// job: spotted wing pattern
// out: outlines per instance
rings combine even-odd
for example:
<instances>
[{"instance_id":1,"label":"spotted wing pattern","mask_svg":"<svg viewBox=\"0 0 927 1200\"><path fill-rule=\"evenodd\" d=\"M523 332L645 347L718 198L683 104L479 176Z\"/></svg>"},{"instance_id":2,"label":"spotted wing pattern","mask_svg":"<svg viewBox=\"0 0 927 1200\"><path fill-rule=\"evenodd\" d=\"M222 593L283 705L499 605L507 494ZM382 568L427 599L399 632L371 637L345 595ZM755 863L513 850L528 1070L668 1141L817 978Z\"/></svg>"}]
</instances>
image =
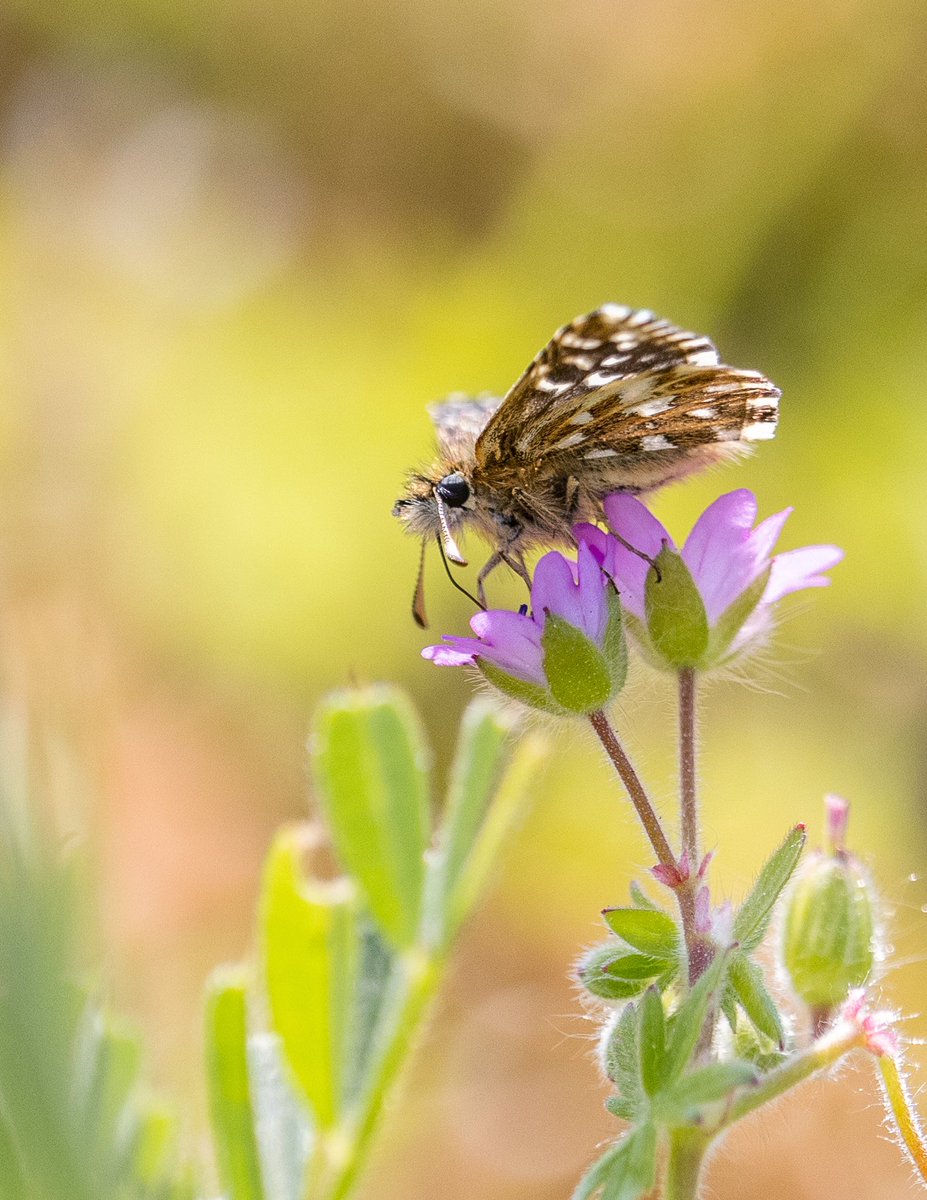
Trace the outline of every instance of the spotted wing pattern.
<instances>
[{"instance_id":1,"label":"spotted wing pattern","mask_svg":"<svg viewBox=\"0 0 927 1200\"><path fill-rule=\"evenodd\" d=\"M746 442L774 436L780 391L759 373L724 366L709 338L684 330L646 311L608 304L560 329L509 391L499 409L480 436L476 448L477 462L485 469L534 464L568 455L574 462L611 457L624 459L659 451L691 449L720 442Z\"/></svg>"},{"instance_id":2,"label":"spotted wing pattern","mask_svg":"<svg viewBox=\"0 0 927 1200\"><path fill-rule=\"evenodd\" d=\"M502 398L487 394L474 397L463 393L454 393L441 402L430 405L427 410L433 422L441 454L450 463L472 456L475 444L489 421L502 404Z\"/></svg>"}]
</instances>

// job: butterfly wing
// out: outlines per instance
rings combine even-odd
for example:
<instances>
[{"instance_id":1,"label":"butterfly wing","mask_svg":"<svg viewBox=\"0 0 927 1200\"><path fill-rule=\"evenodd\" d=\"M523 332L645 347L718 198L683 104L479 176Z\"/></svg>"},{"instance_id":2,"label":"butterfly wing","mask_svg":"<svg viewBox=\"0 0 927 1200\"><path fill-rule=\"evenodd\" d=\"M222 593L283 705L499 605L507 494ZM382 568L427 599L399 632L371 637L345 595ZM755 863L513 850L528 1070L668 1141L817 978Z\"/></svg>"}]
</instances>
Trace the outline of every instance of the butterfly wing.
<instances>
[{"instance_id":1,"label":"butterfly wing","mask_svg":"<svg viewBox=\"0 0 927 1200\"><path fill-rule=\"evenodd\" d=\"M471 458L478 439L492 417L503 403L502 398L486 394L474 397L458 392L440 402L430 405L428 411L433 423L441 455L450 464Z\"/></svg>"},{"instance_id":2,"label":"butterfly wing","mask_svg":"<svg viewBox=\"0 0 927 1200\"><path fill-rule=\"evenodd\" d=\"M481 469L555 466L563 458L572 465L610 458L627 461L662 451L673 451L671 458L717 443L742 443L774 436L780 391L759 373L725 366L710 339L683 329L646 311L609 304L561 328L510 390L477 441L476 457Z\"/></svg>"}]
</instances>

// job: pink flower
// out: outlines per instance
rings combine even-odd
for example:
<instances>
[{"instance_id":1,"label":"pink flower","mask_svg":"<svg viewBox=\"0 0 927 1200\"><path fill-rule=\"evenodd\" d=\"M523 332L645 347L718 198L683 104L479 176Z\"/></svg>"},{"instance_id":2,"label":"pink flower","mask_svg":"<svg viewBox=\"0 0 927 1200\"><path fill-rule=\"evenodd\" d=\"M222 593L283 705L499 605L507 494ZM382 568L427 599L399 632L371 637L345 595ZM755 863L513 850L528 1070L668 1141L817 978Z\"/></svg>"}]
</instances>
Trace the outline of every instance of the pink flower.
<instances>
[{"instance_id":1,"label":"pink flower","mask_svg":"<svg viewBox=\"0 0 927 1200\"><path fill-rule=\"evenodd\" d=\"M470 623L475 637L446 636L442 644L424 648L422 656L441 666L476 666L493 683L513 697L549 711L591 712L609 702L623 686L626 670L626 654L618 596L590 545L580 545L576 562L555 551L547 554L536 565L531 592L531 611L491 610L475 614Z\"/></svg>"},{"instance_id":2,"label":"pink flower","mask_svg":"<svg viewBox=\"0 0 927 1200\"><path fill-rule=\"evenodd\" d=\"M626 494L612 494L603 504L611 530L650 559L673 557L666 567L683 566L673 577L672 603L678 608L681 600L699 608L686 615L705 629L704 643L692 662L670 661L668 665L716 666L763 639L771 628L774 605L787 594L807 588L828 586L826 571L841 561L844 553L833 545L810 546L773 555L773 550L792 508L769 517L754 527L758 509L754 495L744 488L719 497L699 518L680 552L665 528L639 500ZM636 632L648 631L654 643L654 609L660 599L657 577L647 561L595 526L586 524L576 527L576 538L592 547L605 572L615 580L627 611L636 619ZM690 594L683 596L678 589L684 582Z\"/></svg>"}]
</instances>

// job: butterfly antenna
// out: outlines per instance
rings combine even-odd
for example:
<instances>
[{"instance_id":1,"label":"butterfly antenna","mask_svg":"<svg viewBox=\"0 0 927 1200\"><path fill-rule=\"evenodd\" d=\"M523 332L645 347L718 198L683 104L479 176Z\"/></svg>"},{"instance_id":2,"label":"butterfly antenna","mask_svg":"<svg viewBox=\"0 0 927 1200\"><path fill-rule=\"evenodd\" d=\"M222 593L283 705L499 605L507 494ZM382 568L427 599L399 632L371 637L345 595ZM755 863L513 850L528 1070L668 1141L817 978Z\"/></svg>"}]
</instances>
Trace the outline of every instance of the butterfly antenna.
<instances>
[{"instance_id":1,"label":"butterfly antenna","mask_svg":"<svg viewBox=\"0 0 927 1200\"><path fill-rule=\"evenodd\" d=\"M425 553L428 540L423 538L417 578L412 603L412 614L415 622L419 628L426 629L428 624L425 606L424 584Z\"/></svg>"},{"instance_id":2,"label":"butterfly antenna","mask_svg":"<svg viewBox=\"0 0 927 1200\"><path fill-rule=\"evenodd\" d=\"M486 606L482 603L457 581L451 572L442 538L439 535L437 539L443 565L446 573L452 585L469 599L482 611L486 611Z\"/></svg>"}]
</instances>

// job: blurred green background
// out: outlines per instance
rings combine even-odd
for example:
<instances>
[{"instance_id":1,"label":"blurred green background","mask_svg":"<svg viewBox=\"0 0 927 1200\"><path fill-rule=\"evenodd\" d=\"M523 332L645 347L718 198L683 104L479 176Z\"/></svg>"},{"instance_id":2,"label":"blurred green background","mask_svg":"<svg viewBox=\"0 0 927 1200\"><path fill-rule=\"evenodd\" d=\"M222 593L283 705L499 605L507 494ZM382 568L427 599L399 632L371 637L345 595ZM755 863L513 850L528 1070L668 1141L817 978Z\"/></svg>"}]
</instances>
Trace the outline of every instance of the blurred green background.
<instances>
[{"instance_id":1,"label":"blurred green background","mask_svg":"<svg viewBox=\"0 0 927 1200\"><path fill-rule=\"evenodd\" d=\"M742 686L712 686L703 717L704 818L719 894L739 895L787 825L803 818L819 833L822 792L835 789L853 800L853 844L869 853L890 905L887 997L913 1014L911 1036L924 1037L927 657L924 455L927 448L927 19L915 0L753 3L433 2L94 0L9 0L0 14L0 309L5 329L0 430L0 571L6 763L15 762L16 731L29 726L32 777L60 832L88 839L98 877L95 920L107 993L144 1028L154 1078L181 1100L191 1147L201 1140L200 988L211 966L247 952L260 861L275 823L306 811L303 741L310 708L326 689L353 679L399 679L426 712L440 771L471 684L418 658L425 640L407 615L418 552L389 515L405 470L431 455L425 404L451 390L504 390L559 324L607 299L650 308L715 338L728 362L765 371L783 388L781 436L749 462L661 495L657 510L679 533L719 490L752 486L765 513L796 504L783 545L835 540L848 551L831 590L793 603L775 649ZM589 737L556 736L548 781L493 900L477 921L363 1196L561 1198L611 1129L568 967L649 856ZM910 1195L907 1169L882 1139L874 1086L866 1070L817 1086L731 1137L711 1176L718 1198ZM620 723L658 797L673 797L672 699L664 683L638 669ZM429 564L433 630L460 630L471 612ZM927 1055L915 1047L916 1083L927 1081Z\"/></svg>"}]
</instances>

